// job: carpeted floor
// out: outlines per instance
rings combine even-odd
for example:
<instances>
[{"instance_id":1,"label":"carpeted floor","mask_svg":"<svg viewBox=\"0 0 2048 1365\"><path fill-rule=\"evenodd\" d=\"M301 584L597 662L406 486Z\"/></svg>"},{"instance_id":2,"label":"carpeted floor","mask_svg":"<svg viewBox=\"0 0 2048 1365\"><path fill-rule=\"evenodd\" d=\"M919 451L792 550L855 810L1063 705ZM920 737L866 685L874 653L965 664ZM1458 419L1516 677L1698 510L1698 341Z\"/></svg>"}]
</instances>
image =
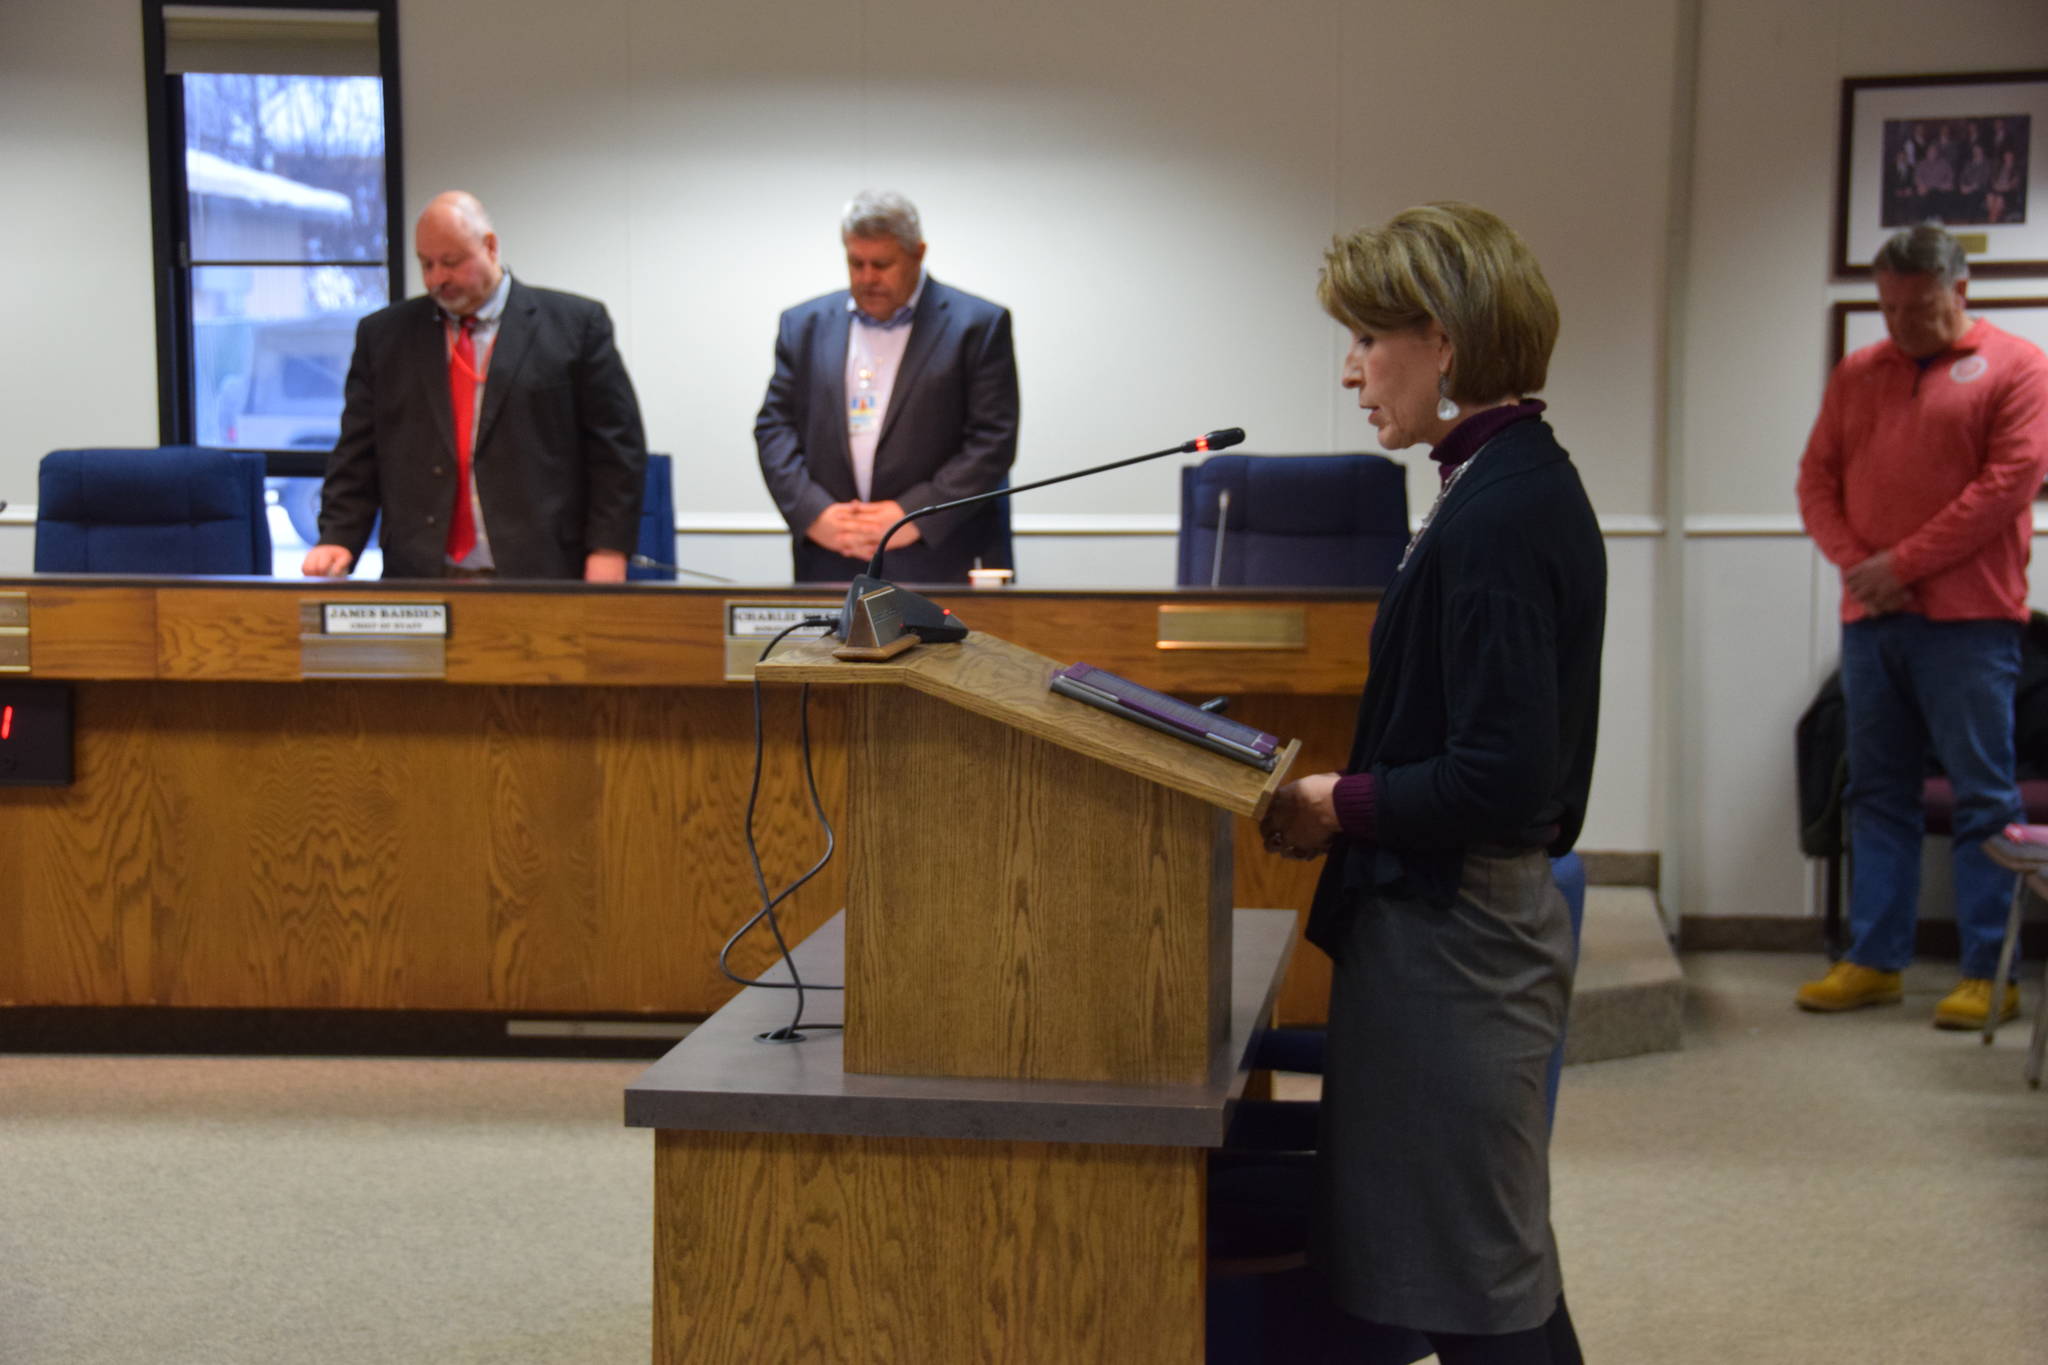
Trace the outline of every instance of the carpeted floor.
<instances>
[{"instance_id":1,"label":"carpeted floor","mask_svg":"<svg viewBox=\"0 0 2048 1365\"><path fill-rule=\"evenodd\" d=\"M1957 975L1952 964L1925 964L1908 972L1906 1003L1832 1017L1799 1013L1790 1002L1798 982L1820 973L1820 961L1792 955L1704 954L1688 956L1687 1050L1566 1070L1553 1149L1554 1213L1573 1311L1592 1361L1607 1365L1766 1365L1841 1362L1882 1365L1981 1360L2011 1365L2048 1358L2048 1091L2029 1091L2021 1074L2036 992L2026 991L2028 1016L1987 1050L1977 1035L1934 1031L1930 1012Z\"/></svg>"},{"instance_id":2,"label":"carpeted floor","mask_svg":"<svg viewBox=\"0 0 2048 1365\"><path fill-rule=\"evenodd\" d=\"M391 1365L638 1365L649 1357L650 1135L620 1127L621 1091L640 1063L0 1057L0 1361L7 1365ZM1567 1069L1555 1142L1556 1220L1575 1317L1595 1365L1737 1365L1840 1360L1872 1365L1973 1358L2013 1365L2048 1355L2048 1095L2020 1081L2024 1026L1992 1048L1926 1026L1950 969L1916 968L1906 1006L1829 1019L1796 1013L1790 991L1818 963L1784 955L1714 954L1688 958L1687 1049Z\"/></svg>"},{"instance_id":3,"label":"carpeted floor","mask_svg":"<svg viewBox=\"0 0 2048 1365\"><path fill-rule=\"evenodd\" d=\"M567 1365L648 1361L650 1349L651 1134L621 1126L622 1091L642 1063L16 1057L0 1058L0 1361L10 1365L467 1365Z\"/></svg>"}]
</instances>

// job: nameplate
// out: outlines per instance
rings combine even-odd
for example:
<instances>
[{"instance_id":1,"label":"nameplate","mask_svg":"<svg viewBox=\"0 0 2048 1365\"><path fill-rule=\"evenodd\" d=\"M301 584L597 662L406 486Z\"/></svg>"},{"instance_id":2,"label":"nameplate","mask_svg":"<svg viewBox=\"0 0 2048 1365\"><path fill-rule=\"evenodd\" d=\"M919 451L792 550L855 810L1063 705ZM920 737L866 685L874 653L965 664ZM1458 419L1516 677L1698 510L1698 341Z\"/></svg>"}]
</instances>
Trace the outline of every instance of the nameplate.
<instances>
[{"instance_id":1,"label":"nameplate","mask_svg":"<svg viewBox=\"0 0 2048 1365\"><path fill-rule=\"evenodd\" d=\"M398 678L437 679L445 678L449 616L447 603L321 602L301 599L300 608L301 676L310 679Z\"/></svg>"},{"instance_id":2,"label":"nameplate","mask_svg":"<svg viewBox=\"0 0 2048 1365\"><path fill-rule=\"evenodd\" d=\"M1306 650L1306 610L1301 606L1261 606L1190 604L1163 604L1157 608L1156 648L1160 650Z\"/></svg>"},{"instance_id":3,"label":"nameplate","mask_svg":"<svg viewBox=\"0 0 2048 1365\"><path fill-rule=\"evenodd\" d=\"M321 627L323 634L339 636L412 637L447 637L449 623L448 608L445 603L329 603L322 604Z\"/></svg>"},{"instance_id":4,"label":"nameplate","mask_svg":"<svg viewBox=\"0 0 2048 1365\"><path fill-rule=\"evenodd\" d=\"M746 681L752 679L754 666L762 650L773 637L798 622L820 616L837 617L843 605L839 599L816 601L726 601L725 606L725 678L729 681ZM791 638L808 638L801 632Z\"/></svg>"},{"instance_id":5,"label":"nameplate","mask_svg":"<svg viewBox=\"0 0 2048 1365\"><path fill-rule=\"evenodd\" d=\"M26 592L0 593L0 673L26 673L30 671L29 624L28 596Z\"/></svg>"}]
</instances>

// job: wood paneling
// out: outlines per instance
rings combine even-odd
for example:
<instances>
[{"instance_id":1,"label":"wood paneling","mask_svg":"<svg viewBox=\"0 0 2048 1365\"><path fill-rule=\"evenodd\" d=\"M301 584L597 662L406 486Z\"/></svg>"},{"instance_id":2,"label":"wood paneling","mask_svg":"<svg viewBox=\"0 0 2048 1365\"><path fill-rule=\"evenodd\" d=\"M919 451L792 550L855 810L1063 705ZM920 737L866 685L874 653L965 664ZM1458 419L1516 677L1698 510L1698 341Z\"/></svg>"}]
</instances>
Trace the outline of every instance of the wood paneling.
<instances>
[{"instance_id":1,"label":"wood paneling","mask_svg":"<svg viewBox=\"0 0 2048 1365\"><path fill-rule=\"evenodd\" d=\"M1215 972L1228 947L1227 817L1194 799L907 688L859 688L850 748L846 1070L852 1072L1152 1083L1200 1083L1227 1026L1228 986Z\"/></svg>"},{"instance_id":2,"label":"wood paneling","mask_svg":"<svg viewBox=\"0 0 2048 1365\"><path fill-rule=\"evenodd\" d=\"M0 1003L710 1012L734 989L715 973L716 948L757 903L742 841L742 806L753 755L749 689L455 687L390 683L77 684L78 780L71 789L0 788L0 901L20 907L21 952L0 958ZM782 879L815 859L819 845L793 744L769 751L757 829L769 875ZM844 804L843 711L828 697L813 705L821 791L833 810ZM838 877L798 895L784 913L799 938L842 904ZM766 724L781 735L796 731L795 690L770 695ZM745 970L764 966L768 950L756 942L737 958Z\"/></svg>"},{"instance_id":3,"label":"wood paneling","mask_svg":"<svg viewBox=\"0 0 2048 1365\"><path fill-rule=\"evenodd\" d=\"M223 588L165 588L158 592L159 677L170 679L224 679L292 682L300 678L299 656L300 617L297 603L290 594Z\"/></svg>"},{"instance_id":4,"label":"wood paneling","mask_svg":"<svg viewBox=\"0 0 2048 1365\"><path fill-rule=\"evenodd\" d=\"M530 591L452 584L445 593L392 592L375 583L237 585L29 580L34 677L76 680L78 780L70 789L0 788L0 1003L708 1012L732 993L715 966L717 947L759 903L741 835L753 740L751 689L723 682L722 611L728 599L805 599L796 591ZM961 612L1055 658L1082 658L1185 693L1239 692L1235 716L1306 744L1295 774L1336 768L1348 744L1372 602L1311 599L1308 655L1174 654L1153 650L1154 596L960 595ZM450 602L449 681L304 682L297 678L300 603L348 599ZM756 819L769 883L779 889L822 852L795 750L798 688L765 688L768 763ZM1250 907L1305 907L1317 867L1267 857L1239 821L1235 904ZM818 783L833 820L845 813L847 695L832 688L812 700ZM1328 985L1320 953L1301 952L1281 1004L1284 1021L1319 1020ZM797 937L845 903L843 862L797 893L784 916ZM772 949L756 934L734 956L743 975L765 967Z\"/></svg>"},{"instance_id":5,"label":"wood paneling","mask_svg":"<svg viewBox=\"0 0 2048 1365\"><path fill-rule=\"evenodd\" d=\"M1168 692L1313 694L1348 692L1355 698L1366 675L1373 601L1307 599L1307 647L1302 650L1162 650L1156 647L1159 598L1150 596L1022 595L983 593L938 598L974 629L995 635L1064 664L1083 661ZM1238 718L1273 729L1256 715L1245 713Z\"/></svg>"},{"instance_id":6,"label":"wood paneling","mask_svg":"<svg viewBox=\"0 0 2048 1365\"><path fill-rule=\"evenodd\" d=\"M1203 1358L1203 1152L1183 1149L660 1131L656 1139L655 1360L663 1365L749 1365L769 1361L1061 1365L1187 1365Z\"/></svg>"},{"instance_id":7,"label":"wood paneling","mask_svg":"<svg viewBox=\"0 0 2048 1365\"><path fill-rule=\"evenodd\" d=\"M78 689L74 704L76 782L69 788L0 788L0 821L16 854L0 870L0 906L20 918L20 954L0 962L0 1003L133 1003L148 997L156 903L155 886L166 826L161 794L147 775L151 694L146 685L113 683Z\"/></svg>"},{"instance_id":8,"label":"wood paneling","mask_svg":"<svg viewBox=\"0 0 2048 1365\"><path fill-rule=\"evenodd\" d=\"M82 588L36 586L29 590L32 670L39 677L143 678L157 676L156 595L152 589L129 587Z\"/></svg>"}]
</instances>

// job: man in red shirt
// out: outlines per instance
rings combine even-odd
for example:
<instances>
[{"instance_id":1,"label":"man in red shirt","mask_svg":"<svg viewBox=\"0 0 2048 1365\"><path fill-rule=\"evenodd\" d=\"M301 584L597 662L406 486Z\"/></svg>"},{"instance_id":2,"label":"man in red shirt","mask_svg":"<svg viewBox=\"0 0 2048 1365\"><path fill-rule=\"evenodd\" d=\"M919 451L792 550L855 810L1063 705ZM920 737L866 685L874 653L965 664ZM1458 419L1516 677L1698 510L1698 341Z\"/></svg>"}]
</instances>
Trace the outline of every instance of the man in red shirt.
<instances>
[{"instance_id":1,"label":"man in red shirt","mask_svg":"<svg viewBox=\"0 0 2048 1365\"><path fill-rule=\"evenodd\" d=\"M1925 225L1894 235L1875 257L1876 282L1889 339L1848 355L1832 376L1800 467L1797 492L1805 525L1820 550L1842 570L1842 676L1848 727L1847 809L1854 876L1850 898L1851 943L1845 959L1797 993L1803 1009L1837 1011L1902 999L1901 972L1912 956L1924 822L1921 789L1929 747L1955 787L1954 879L1963 979L1934 1012L1937 1027L1980 1029L1994 1005L2005 1019L2018 1014L2017 987L1993 981L2013 879L1984 856L1982 842L2022 816L2014 774L2013 699L2020 661L2033 498L2048 474L2048 356L1966 311L1967 264L1957 241L1938 227Z\"/></svg>"}]
</instances>

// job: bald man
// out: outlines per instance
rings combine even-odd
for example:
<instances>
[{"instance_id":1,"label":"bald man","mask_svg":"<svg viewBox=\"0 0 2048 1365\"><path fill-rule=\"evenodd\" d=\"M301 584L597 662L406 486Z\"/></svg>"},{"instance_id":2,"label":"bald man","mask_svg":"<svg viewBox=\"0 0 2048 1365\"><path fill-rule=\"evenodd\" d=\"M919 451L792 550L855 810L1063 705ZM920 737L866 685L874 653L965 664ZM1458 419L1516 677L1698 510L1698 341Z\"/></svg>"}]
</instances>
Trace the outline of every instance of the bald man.
<instances>
[{"instance_id":1,"label":"bald man","mask_svg":"<svg viewBox=\"0 0 2048 1365\"><path fill-rule=\"evenodd\" d=\"M622 582L637 535L646 453L638 406L603 304L571 294L525 286L500 264L498 240L480 202L465 192L437 195L418 219L414 244L427 293L373 313L359 322L339 437L328 462L319 523L320 542L302 561L306 576L345 576L361 554L380 511L386 578L491 577Z\"/></svg>"}]
</instances>

